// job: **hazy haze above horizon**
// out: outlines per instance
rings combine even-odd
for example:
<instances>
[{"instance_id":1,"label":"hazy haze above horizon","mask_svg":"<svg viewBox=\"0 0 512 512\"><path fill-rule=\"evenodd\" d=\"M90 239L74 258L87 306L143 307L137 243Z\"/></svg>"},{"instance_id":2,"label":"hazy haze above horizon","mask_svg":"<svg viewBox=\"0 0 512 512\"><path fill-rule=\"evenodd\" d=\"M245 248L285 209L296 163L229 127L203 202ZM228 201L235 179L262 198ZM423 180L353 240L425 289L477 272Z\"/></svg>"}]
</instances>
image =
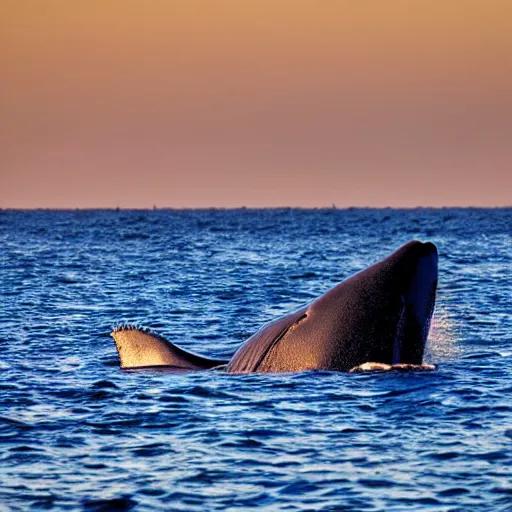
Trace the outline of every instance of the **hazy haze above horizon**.
<instances>
[{"instance_id":1,"label":"hazy haze above horizon","mask_svg":"<svg viewBox=\"0 0 512 512\"><path fill-rule=\"evenodd\" d=\"M512 206L512 2L505 0L389 0L385 2L289 0L264 1L122 1L2 0L0 10L0 208L148 207L327 206Z\"/></svg>"}]
</instances>

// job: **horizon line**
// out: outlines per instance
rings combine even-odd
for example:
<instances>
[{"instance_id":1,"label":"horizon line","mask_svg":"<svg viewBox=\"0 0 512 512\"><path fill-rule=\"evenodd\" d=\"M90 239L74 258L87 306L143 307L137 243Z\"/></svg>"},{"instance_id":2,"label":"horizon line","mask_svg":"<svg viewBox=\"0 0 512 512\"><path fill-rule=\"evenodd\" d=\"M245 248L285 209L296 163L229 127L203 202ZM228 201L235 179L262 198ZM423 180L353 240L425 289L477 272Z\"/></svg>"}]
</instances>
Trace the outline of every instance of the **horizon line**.
<instances>
[{"instance_id":1,"label":"horizon line","mask_svg":"<svg viewBox=\"0 0 512 512\"><path fill-rule=\"evenodd\" d=\"M213 211L252 210L302 210L306 211L323 210L337 210L341 211L358 210L436 210L453 209L457 210L468 209L478 210L495 209L512 209L512 204L508 205L496 205L492 206L472 205L463 206L459 205L427 206L339 206L334 205L330 206L252 206L181 206L175 207L171 206L135 207L106 206L78 207L49 207L45 206L41 207L0 207L0 211L98 211Z\"/></svg>"}]
</instances>

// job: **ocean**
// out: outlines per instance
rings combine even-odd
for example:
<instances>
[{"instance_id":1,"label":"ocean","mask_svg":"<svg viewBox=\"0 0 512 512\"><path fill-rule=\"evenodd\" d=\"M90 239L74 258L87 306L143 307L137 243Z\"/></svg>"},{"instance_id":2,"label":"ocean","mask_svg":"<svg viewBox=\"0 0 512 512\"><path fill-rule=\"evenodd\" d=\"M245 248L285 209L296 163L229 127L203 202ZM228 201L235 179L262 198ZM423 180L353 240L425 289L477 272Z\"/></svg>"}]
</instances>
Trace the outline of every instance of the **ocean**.
<instances>
[{"instance_id":1,"label":"ocean","mask_svg":"<svg viewBox=\"0 0 512 512\"><path fill-rule=\"evenodd\" d=\"M0 211L0 448L0 510L172 510L195 511L231 510L420 511L512 511L512 209L280 209L190 210ZM380 259L411 239L435 242L439 252L439 283L436 307L425 359L438 367L432 372L345 373L310 371L304 373L233 375L220 372L170 373L152 370L122 372L110 330L121 322L142 324L189 350L216 357L227 357L263 324L315 298L336 283Z\"/></svg>"}]
</instances>

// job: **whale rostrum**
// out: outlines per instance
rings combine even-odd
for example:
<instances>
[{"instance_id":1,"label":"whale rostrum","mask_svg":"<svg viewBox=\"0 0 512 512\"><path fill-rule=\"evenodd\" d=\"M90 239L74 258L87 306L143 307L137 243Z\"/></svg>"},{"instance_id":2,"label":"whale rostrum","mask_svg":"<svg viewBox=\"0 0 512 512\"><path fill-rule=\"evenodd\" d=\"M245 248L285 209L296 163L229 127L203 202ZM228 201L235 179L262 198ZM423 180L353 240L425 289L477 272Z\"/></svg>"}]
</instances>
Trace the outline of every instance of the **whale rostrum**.
<instances>
[{"instance_id":1,"label":"whale rostrum","mask_svg":"<svg viewBox=\"0 0 512 512\"><path fill-rule=\"evenodd\" d=\"M306 306L266 324L239 347L229 360L207 358L183 349L155 333L148 330L128 325L120 326L111 333L119 353L121 368L128 369L158 367L181 370L199 370L223 368L229 373L280 372L297 372L307 370L353 371L369 369L384 370L390 368L407 369L421 367L436 296L438 256L435 244L412 241L403 246L386 258L336 285Z\"/></svg>"}]
</instances>

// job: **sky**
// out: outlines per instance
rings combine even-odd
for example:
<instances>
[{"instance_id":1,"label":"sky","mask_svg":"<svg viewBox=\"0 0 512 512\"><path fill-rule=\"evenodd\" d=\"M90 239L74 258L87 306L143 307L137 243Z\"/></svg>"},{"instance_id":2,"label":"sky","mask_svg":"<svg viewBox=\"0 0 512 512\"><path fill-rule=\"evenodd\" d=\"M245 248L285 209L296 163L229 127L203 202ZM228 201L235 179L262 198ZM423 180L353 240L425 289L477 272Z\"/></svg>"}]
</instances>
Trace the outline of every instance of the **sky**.
<instances>
[{"instance_id":1,"label":"sky","mask_svg":"<svg viewBox=\"0 0 512 512\"><path fill-rule=\"evenodd\" d=\"M0 208L193 207L355 206L394 207L437 206L512 206L512 2L508 0L214 0L87 0L0 0Z\"/></svg>"}]
</instances>

